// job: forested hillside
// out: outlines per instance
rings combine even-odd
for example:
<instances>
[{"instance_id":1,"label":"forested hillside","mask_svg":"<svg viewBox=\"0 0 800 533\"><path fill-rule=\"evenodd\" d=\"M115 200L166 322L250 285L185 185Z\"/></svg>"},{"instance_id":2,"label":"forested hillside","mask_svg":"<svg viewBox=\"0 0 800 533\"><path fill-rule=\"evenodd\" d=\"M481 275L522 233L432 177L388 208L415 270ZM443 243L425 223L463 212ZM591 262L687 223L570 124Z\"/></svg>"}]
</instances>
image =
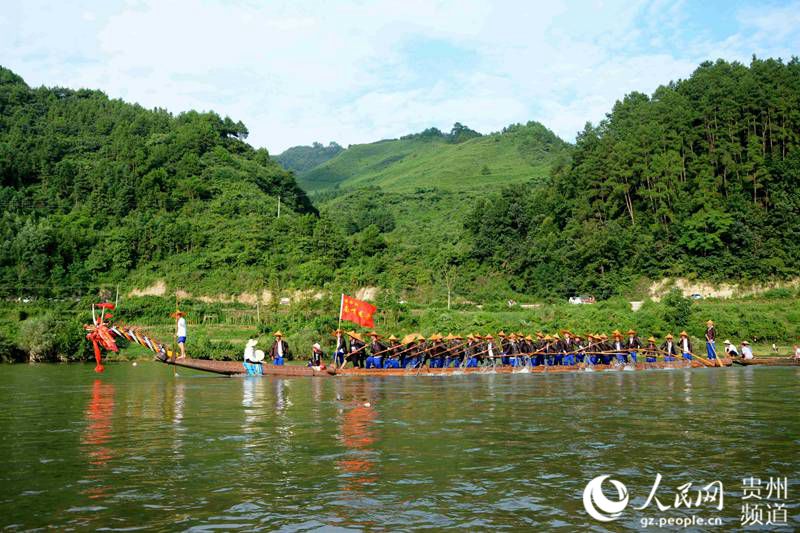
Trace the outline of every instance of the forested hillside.
<instances>
[{"instance_id":1,"label":"forested hillside","mask_svg":"<svg viewBox=\"0 0 800 533\"><path fill-rule=\"evenodd\" d=\"M578 137L571 166L552 173L545 184L502 190L477 204L467 222L468 231L475 240L471 256L485 264L503 262L513 286L520 291L563 295L586 290L605 297L632 283L638 276L680 275L714 280L729 279L757 280L798 275L800 260L800 61L755 60L748 66L723 61L702 64L690 78L657 88L652 96L633 92L617 103L606 119L596 126L588 124Z\"/></svg>"},{"instance_id":2,"label":"forested hillside","mask_svg":"<svg viewBox=\"0 0 800 533\"><path fill-rule=\"evenodd\" d=\"M567 153L570 146L541 124L532 122L525 125L512 125L499 132L484 136L459 123L455 124L448 134L434 128L400 138L352 146L327 162L307 172L299 173L298 181L307 191L350 190L361 187L376 187L393 192L412 192L419 188L436 187L442 190L453 191L524 182L547 174L552 164Z\"/></svg>"},{"instance_id":3,"label":"forested hillside","mask_svg":"<svg viewBox=\"0 0 800 533\"><path fill-rule=\"evenodd\" d=\"M307 172L331 159L345 149L335 142L332 142L325 146L315 141L311 146L294 146L275 156L275 160L279 163L287 170L300 174Z\"/></svg>"},{"instance_id":4,"label":"forested hillside","mask_svg":"<svg viewBox=\"0 0 800 533\"><path fill-rule=\"evenodd\" d=\"M317 222L316 211L292 177L271 160L266 150L255 150L244 142L248 131L242 123L210 113L188 112L175 117L163 110L149 110L109 98L97 91L28 87L20 77L0 67L0 204L4 208L0 220L0 292L11 295L65 293L101 282L127 280L131 271L199 284L209 276L234 280L260 279L277 266L304 262L309 256L297 250L296 241L312 236ZM279 195L285 217L275 219ZM277 246L285 250L280 254L271 253Z\"/></svg>"}]
</instances>

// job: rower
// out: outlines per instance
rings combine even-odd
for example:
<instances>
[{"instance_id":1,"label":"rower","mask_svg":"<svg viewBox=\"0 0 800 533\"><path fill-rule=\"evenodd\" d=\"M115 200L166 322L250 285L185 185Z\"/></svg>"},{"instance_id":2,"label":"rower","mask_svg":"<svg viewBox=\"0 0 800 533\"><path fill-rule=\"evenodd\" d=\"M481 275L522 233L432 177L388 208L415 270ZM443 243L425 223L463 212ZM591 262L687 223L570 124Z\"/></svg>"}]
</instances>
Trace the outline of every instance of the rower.
<instances>
[{"instance_id":1,"label":"rower","mask_svg":"<svg viewBox=\"0 0 800 533\"><path fill-rule=\"evenodd\" d=\"M680 346L682 355L685 360L692 360L692 347L691 342L688 336L688 334L685 330L680 332Z\"/></svg>"},{"instance_id":2,"label":"rower","mask_svg":"<svg viewBox=\"0 0 800 533\"><path fill-rule=\"evenodd\" d=\"M398 339L395 335L390 335L387 339L389 344L387 353L385 358L383 368L400 368L400 364L397 357L397 353L400 351L400 347L398 344Z\"/></svg>"},{"instance_id":3,"label":"rower","mask_svg":"<svg viewBox=\"0 0 800 533\"><path fill-rule=\"evenodd\" d=\"M442 368L444 365L444 359L445 347L443 343L443 337L438 333L430 336L429 339L431 343L428 350L428 356L430 360L429 364L429 368Z\"/></svg>"},{"instance_id":4,"label":"rower","mask_svg":"<svg viewBox=\"0 0 800 533\"><path fill-rule=\"evenodd\" d=\"M532 365L537 366L544 365L544 360L545 362L543 351L546 345L544 339L545 336L543 332L540 331L535 334L536 335L536 339L533 344L533 351L536 352L532 357Z\"/></svg>"},{"instance_id":5,"label":"rower","mask_svg":"<svg viewBox=\"0 0 800 533\"><path fill-rule=\"evenodd\" d=\"M640 339L636 335L636 331L632 329L627 330L628 338L626 342L626 348L630 355L633 362L637 364L637 352L642 348L642 344Z\"/></svg>"},{"instance_id":6,"label":"rower","mask_svg":"<svg viewBox=\"0 0 800 533\"><path fill-rule=\"evenodd\" d=\"M350 351L345 362L348 360L353 363L354 367L363 368L364 366L364 350L366 346L361 336L353 330L346 333L350 338Z\"/></svg>"},{"instance_id":7,"label":"rower","mask_svg":"<svg viewBox=\"0 0 800 533\"><path fill-rule=\"evenodd\" d=\"M380 335L373 331L368 334L371 340L369 347L371 354L370 356L366 358L366 369L375 368L383 368L382 360L383 354L386 350L386 346L379 341Z\"/></svg>"},{"instance_id":8,"label":"rower","mask_svg":"<svg viewBox=\"0 0 800 533\"><path fill-rule=\"evenodd\" d=\"M523 343L521 349L524 354L524 358L523 356L525 366L530 366L532 363L532 355L535 350L534 345L534 338L530 335L526 335L523 339Z\"/></svg>"},{"instance_id":9,"label":"rower","mask_svg":"<svg viewBox=\"0 0 800 533\"><path fill-rule=\"evenodd\" d=\"M485 341L485 347L483 351L488 362L490 362L492 366L496 366L496 359L498 356L498 352L497 347L494 343L494 337L490 334L486 334L483 338Z\"/></svg>"},{"instance_id":10,"label":"rower","mask_svg":"<svg viewBox=\"0 0 800 533\"><path fill-rule=\"evenodd\" d=\"M674 338L672 334L668 334L665 338L665 342L662 344L661 349L665 354L665 362L670 362L675 361L675 356L679 355L678 354L678 349L673 340Z\"/></svg>"},{"instance_id":11,"label":"rower","mask_svg":"<svg viewBox=\"0 0 800 533\"><path fill-rule=\"evenodd\" d=\"M518 357L519 351L519 347L517 335L515 333L511 333L508 337L508 344L507 349L504 353L508 356L507 358L509 366L515 367L519 365L519 361Z\"/></svg>"},{"instance_id":12,"label":"rower","mask_svg":"<svg viewBox=\"0 0 800 533\"><path fill-rule=\"evenodd\" d=\"M345 357L349 350L348 344L343 329L337 329L332 333L335 338L335 344L333 358L333 363L334 367L340 366L344 363Z\"/></svg>"},{"instance_id":13,"label":"rower","mask_svg":"<svg viewBox=\"0 0 800 533\"><path fill-rule=\"evenodd\" d=\"M482 344L481 343L482 337L476 333L468 336L468 341L465 352L467 359L466 368L474 368L479 366L479 364L482 360L482 354L480 353Z\"/></svg>"},{"instance_id":14,"label":"rower","mask_svg":"<svg viewBox=\"0 0 800 533\"><path fill-rule=\"evenodd\" d=\"M709 360L716 359L716 349L715 345L716 331L714 323L711 319L706 322L707 328L705 335L706 339L707 357Z\"/></svg>"},{"instance_id":15,"label":"rower","mask_svg":"<svg viewBox=\"0 0 800 533\"><path fill-rule=\"evenodd\" d=\"M575 359L576 363L583 363L585 359L585 344L583 339L580 334L574 334L573 336L575 355Z\"/></svg>"},{"instance_id":16,"label":"rower","mask_svg":"<svg viewBox=\"0 0 800 533\"><path fill-rule=\"evenodd\" d=\"M273 334L275 339L270 349L269 354L273 361L273 365L280 366L284 365L284 358L290 356L289 345L283 338L283 333L279 330Z\"/></svg>"},{"instance_id":17,"label":"rower","mask_svg":"<svg viewBox=\"0 0 800 533\"><path fill-rule=\"evenodd\" d=\"M645 359L646 363L655 363L657 359L656 358L657 350L658 350L655 338L652 336L647 339L648 343L645 349L646 358Z\"/></svg>"},{"instance_id":18,"label":"rower","mask_svg":"<svg viewBox=\"0 0 800 533\"><path fill-rule=\"evenodd\" d=\"M622 340L622 333L618 330L614 330L612 333L613 340L612 345L612 349L615 353L618 363L624 364L628 362L627 354L624 353L624 344Z\"/></svg>"},{"instance_id":19,"label":"rower","mask_svg":"<svg viewBox=\"0 0 800 533\"><path fill-rule=\"evenodd\" d=\"M568 330L562 330L562 334L564 335L564 339L562 342L562 350L564 354L564 360L563 358L564 365L571 366L575 365L576 361L574 350L575 347L571 332Z\"/></svg>"},{"instance_id":20,"label":"rower","mask_svg":"<svg viewBox=\"0 0 800 533\"><path fill-rule=\"evenodd\" d=\"M458 368L463 366L463 362L467 356L463 337L461 335L455 334L452 339L449 351L449 359L451 360L444 366L449 366L450 361L454 368Z\"/></svg>"},{"instance_id":21,"label":"rower","mask_svg":"<svg viewBox=\"0 0 800 533\"><path fill-rule=\"evenodd\" d=\"M554 365L559 366L563 365L563 360L564 356L563 345L560 337L558 333L556 333L552 336L551 343L551 349L552 349Z\"/></svg>"}]
</instances>

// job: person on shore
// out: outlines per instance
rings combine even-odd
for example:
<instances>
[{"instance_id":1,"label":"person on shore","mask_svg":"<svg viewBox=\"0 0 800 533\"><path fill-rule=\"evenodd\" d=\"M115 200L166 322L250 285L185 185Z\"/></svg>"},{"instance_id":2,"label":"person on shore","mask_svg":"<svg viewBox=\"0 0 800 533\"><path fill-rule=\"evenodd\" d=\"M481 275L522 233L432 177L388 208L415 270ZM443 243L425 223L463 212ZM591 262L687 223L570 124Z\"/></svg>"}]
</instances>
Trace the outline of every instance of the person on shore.
<instances>
[{"instance_id":1,"label":"person on shore","mask_svg":"<svg viewBox=\"0 0 800 533\"><path fill-rule=\"evenodd\" d=\"M726 356L731 358L735 357L739 357L739 354L735 346L731 344L730 340L725 340L724 343L724 347L726 355Z\"/></svg>"},{"instance_id":2,"label":"person on shore","mask_svg":"<svg viewBox=\"0 0 800 533\"><path fill-rule=\"evenodd\" d=\"M258 344L256 339L248 339L244 352L244 362L243 364L248 375L254 376L257 375L262 375L263 371L261 364L264 358L264 352L260 350L256 351L254 347Z\"/></svg>"},{"instance_id":3,"label":"person on shore","mask_svg":"<svg viewBox=\"0 0 800 533\"><path fill-rule=\"evenodd\" d=\"M642 347L642 343L638 336L636 336L637 332L630 328L627 332L628 337L626 342L625 347L629 354L633 362L633 363L637 363L637 356L638 352Z\"/></svg>"},{"instance_id":4,"label":"person on shore","mask_svg":"<svg viewBox=\"0 0 800 533\"><path fill-rule=\"evenodd\" d=\"M176 311L173 316L177 319L176 324L176 335L177 341L180 351L179 359L186 359L186 352L185 345L187 337L187 328L186 313L182 311Z\"/></svg>"},{"instance_id":5,"label":"person on shore","mask_svg":"<svg viewBox=\"0 0 800 533\"><path fill-rule=\"evenodd\" d=\"M662 345L660 349L665 355L665 362L670 362L675 361L678 354L678 348L673 341L674 338L672 334L668 334L665 338L665 341Z\"/></svg>"},{"instance_id":6,"label":"person on shore","mask_svg":"<svg viewBox=\"0 0 800 533\"><path fill-rule=\"evenodd\" d=\"M711 319L706 322L707 328L705 335L706 339L707 357L710 360L716 359L716 347L715 345L716 331L714 323Z\"/></svg>"},{"instance_id":7,"label":"person on shore","mask_svg":"<svg viewBox=\"0 0 800 533\"><path fill-rule=\"evenodd\" d=\"M685 330L680 332L680 346L682 355L684 359L688 360L692 360L692 347L691 342L688 336L688 334Z\"/></svg>"},{"instance_id":8,"label":"person on shore","mask_svg":"<svg viewBox=\"0 0 800 533\"><path fill-rule=\"evenodd\" d=\"M335 343L333 355L333 366L338 367L344 364L345 358L349 350L348 343L343 330L339 328L334 331L333 334L335 338Z\"/></svg>"},{"instance_id":9,"label":"person on shore","mask_svg":"<svg viewBox=\"0 0 800 533\"><path fill-rule=\"evenodd\" d=\"M387 347L380 341L381 336L374 331L367 334L371 339L369 347L371 354L366 359L366 369L375 368L383 368L383 357Z\"/></svg>"},{"instance_id":10,"label":"person on shore","mask_svg":"<svg viewBox=\"0 0 800 533\"><path fill-rule=\"evenodd\" d=\"M308 366L316 368L322 368L323 364L322 362L324 357L324 354L321 347L320 343L314 343L312 347L312 352L309 358Z\"/></svg>"},{"instance_id":11,"label":"person on shore","mask_svg":"<svg viewBox=\"0 0 800 533\"><path fill-rule=\"evenodd\" d=\"M273 361L273 364L277 366L283 366L286 357L288 357L290 353L288 343L283 339L283 335L281 331L276 331L273 335L275 339L270 349L269 354Z\"/></svg>"},{"instance_id":12,"label":"person on shore","mask_svg":"<svg viewBox=\"0 0 800 533\"><path fill-rule=\"evenodd\" d=\"M754 356L751 348L748 341L742 341L741 346L742 358L746 360L750 360L754 358Z\"/></svg>"},{"instance_id":13,"label":"person on shore","mask_svg":"<svg viewBox=\"0 0 800 533\"><path fill-rule=\"evenodd\" d=\"M347 332L347 334L350 338L350 351L345 363L346 365L347 360L351 361L356 368L364 368L365 359L364 350L366 349L366 345L360 335L353 331Z\"/></svg>"},{"instance_id":14,"label":"person on shore","mask_svg":"<svg viewBox=\"0 0 800 533\"><path fill-rule=\"evenodd\" d=\"M655 363L657 360L657 354L658 350L657 343L656 339L652 336L647 339L648 343L644 349L645 355L645 363Z\"/></svg>"}]
</instances>

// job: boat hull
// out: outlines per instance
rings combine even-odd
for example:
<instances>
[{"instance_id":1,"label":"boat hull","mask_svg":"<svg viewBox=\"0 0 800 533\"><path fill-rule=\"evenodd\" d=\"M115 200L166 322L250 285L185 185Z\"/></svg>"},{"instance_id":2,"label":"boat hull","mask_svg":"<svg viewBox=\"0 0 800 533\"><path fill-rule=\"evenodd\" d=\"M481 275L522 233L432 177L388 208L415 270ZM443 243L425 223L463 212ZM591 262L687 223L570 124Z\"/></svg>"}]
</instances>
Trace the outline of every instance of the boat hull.
<instances>
[{"instance_id":1,"label":"boat hull","mask_svg":"<svg viewBox=\"0 0 800 533\"><path fill-rule=\"evenodd\" d=\"M327 368L318 370L312 367L289 365L278 366L262 363L262 372L264 376L298 377L368 376L373 377L408 376L438 376L491 373L503 374L524 373L547 374L586 371L615 371L684 368L691 367L700 368L705 366L693 359L687 366L684 361L628 364L629 365L590 365L515 367L506 366L467 368L378 369L351 368L339 369ZM188 358L182 359L172 359L160 354L155 358L160 362L180 367L230 376L245 375L246 371L241 361L220 361ZM731 359L722 359L724 366L731 366Z\"/></svg>"},{"instance_id":2,"label":"boat hull","mask_svg":"<svg viewBox=\"0 0 800 533\"><path fill-rule=\"evenodd\" d=\"M800 366L800 359L796 359L789 357L759 357L761 358L747 359L734 359L733 363L738 365L747 366Z\"/></svg>"}]
</instances>

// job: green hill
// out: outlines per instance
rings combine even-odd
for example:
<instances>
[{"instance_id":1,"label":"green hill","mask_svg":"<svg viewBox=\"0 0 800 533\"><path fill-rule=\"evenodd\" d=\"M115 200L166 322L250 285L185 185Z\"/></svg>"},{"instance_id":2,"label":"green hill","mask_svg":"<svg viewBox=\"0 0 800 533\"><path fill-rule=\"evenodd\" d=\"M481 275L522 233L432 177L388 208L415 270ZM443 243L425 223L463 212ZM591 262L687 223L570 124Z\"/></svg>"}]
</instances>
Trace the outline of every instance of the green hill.
<instances>
[{"instance_id":1,"label":"green hill","mask_svg":"<svg viewBox=\"0 0 800 533\"><path fill-rule=\"evenodd\" d=\"M288 149L273 158L285 169L300 174L307 172L327 161L334 157L345 149L333 141L324 147L321 143L316 142L309 146L295 146Z\"/></svg>"},{"instance_id":2,"label":"green hill","mask_svg":"<svg viewBox=\"0 0 800 533\"><path fill-rule=\"evenodd\" d=\"M483 136L457 123L449 134L444 134L435 129L397 139L359 145L353 145L330 160L307 172L298 174L298 183L310 193L336 189L350 190L362 187L379 187L385 191L398 192L412 192L419 188L435 187L445 191L473 189L523 182L546 175L552 164L569 149L569 145L539 123L531 122L525 125L512 125L500 132Z\"/></svg>"}]
</instances>

